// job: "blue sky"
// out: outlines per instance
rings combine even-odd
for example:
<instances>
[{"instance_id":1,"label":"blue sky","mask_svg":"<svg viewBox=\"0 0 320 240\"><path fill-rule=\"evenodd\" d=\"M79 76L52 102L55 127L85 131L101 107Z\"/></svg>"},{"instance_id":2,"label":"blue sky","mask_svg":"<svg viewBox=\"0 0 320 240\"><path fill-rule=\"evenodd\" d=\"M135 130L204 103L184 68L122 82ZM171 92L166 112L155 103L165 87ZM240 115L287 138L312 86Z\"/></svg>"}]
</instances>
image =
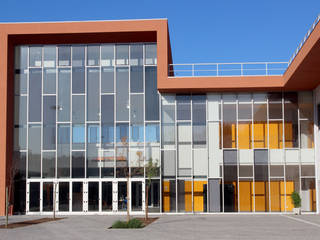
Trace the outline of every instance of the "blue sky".
<instances>
[{"instance_id":1,"label":"blue sky","mask_svg":"<svg viewBox=\"0 0 320 240\"><path fill-rule=\"evenodd\" d=\"M204 1L200 0L189 1L171 0L76 0L1 0L0 22L62 21L85 20L145 19L154 18L168 18L169 22L170 34L174 63L225 62L270 61L288 61L298 44L302 39L320 11L320 0L314 0L301 1L295 0L208 0Z\"/></svg>"}]
</instances>

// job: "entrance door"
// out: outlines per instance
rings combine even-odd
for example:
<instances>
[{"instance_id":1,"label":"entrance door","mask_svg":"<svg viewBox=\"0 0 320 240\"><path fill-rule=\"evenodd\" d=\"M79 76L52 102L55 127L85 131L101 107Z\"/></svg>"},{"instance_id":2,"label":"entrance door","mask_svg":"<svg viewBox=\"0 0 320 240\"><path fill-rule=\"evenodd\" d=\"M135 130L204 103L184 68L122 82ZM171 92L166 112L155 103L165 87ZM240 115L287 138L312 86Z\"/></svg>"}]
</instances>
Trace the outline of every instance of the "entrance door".
<instances>
[{"instance_id":1,"label":"entrance door","mask_svg":"<svg viewBox=\"0 0 320 240\"><path fill-rule=\"evenodd\" d=\"M134 211L142 211L142 182L140 181L132 181L131 184L131 210Z\"/></svg>"}]
</instances>

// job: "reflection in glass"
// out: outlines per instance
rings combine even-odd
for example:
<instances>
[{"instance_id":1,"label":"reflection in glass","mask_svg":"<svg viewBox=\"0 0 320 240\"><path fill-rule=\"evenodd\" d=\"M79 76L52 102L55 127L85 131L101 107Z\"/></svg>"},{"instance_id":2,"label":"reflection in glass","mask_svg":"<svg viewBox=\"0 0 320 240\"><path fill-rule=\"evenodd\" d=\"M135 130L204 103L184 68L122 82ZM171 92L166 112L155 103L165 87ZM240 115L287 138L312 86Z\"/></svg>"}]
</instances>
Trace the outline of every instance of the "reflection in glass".
<instances>
[{"instance_id":1,"label":"reflection in glass","mask_svg":"<svg viewBox=\"0 0 320 240\"><path fill-rule=\"evenodd\" d=\"M87 71L87 120L90 121L96 121L100 120L100 113L99 92L99 72L100 72L99 68L88 68Z\"/></svg>"},{"instance_id":2,"label":"reflection in glass","mask_svg":"<svg viewBox=\"0 0 320 240\"><path fill-rule=\"evenodd\" d=\"M29 125L28 136L28 143L29 141L28 150L28 178L39 177L41 176L41 148L40 150L41 144L41 126L39 125Z\"/></svg>"},{"instance_id":3,"label":"reflection in glass","mask_svg":"<svg viewBox=\"0 0 320 240\"><path fill-rule=\"evenodd\" d=\"M58 116L58 121L70 121L70 110L71 100L70 96L71 80L71 72L69 68L63 68L58 70L58 104L57 108Z\"/></svg>"},{"instance_id":4,"label":"reflection in glass","mask_svg":"<svg viewBox=\"0 0 320 240\"><path fill-rule=\"evenodd\" d=\"M69 46L59 46L58 49L58 65L61 66L70 66L71 60L71 47Z\"/></svg>"},{"instance_id":5,"label":"reflection in glass","mask_svg":"<svg viewBox=\"0 0 320 240\"><path fill-rule=\"evenodd\" d=\"M70 177L70 125L68 124L58 124L57 148L57 176L58 178L65 177Z\"/></svg>"},{"instance_id":6,"label":"reflection in glass","mask_svg":"<svg viewBox=\"0 0 320 240\"><path fill-rule=\"evenodd\" d=\"M74 45L76 46L72 46L72 66L77 67L81 67L85 65L85 48L84 46Z\"/></svg>"},{"instance_id":7,"label":"reflection in glass","mask_svg":"<svg viewBox=\"0 0 320 240\"><path fill-rule=\"evenodd\" d=\"M191 96L189 95L176 95L177 113L177 120L191 120Z\"/></svg>"},{"instance_id":8,"label":"reflection in glass","mask_svg":"<svg viewBox=\"0 0 320 240\"><path fill-rule=\"evenodd\" d=\"M90 66L95 66L100 65L100 46L89 45L87 48L87 65Z\"/></svg>"},{"instance_id":9,"label":"reflection in glass","mask_svg":"<svg viewBox=\"0 0 320 240\"><path fill-rule=\"evenodd\" d=\"M114 66L114 45L110 44L106 44L108 45L101 45L101 65L104 66Z\"/></svg>"},{"instance_id":10,"label":"reflection in glass","mask_svg":"<svg viewBox=\"0 0 320 240\"><path fill-rule=\"evenodd\" d=\"M100 157L99 153L100 133L100 126L96 124L87 124L87 177L99 177L99 165Z\"/></svg>"},{"instance_id":11,"label":"reflection in glass","mask_svg":"<svg viewBox=\"0 0 320 240\"><path fill-rule=\"evenodd\" d=\"M129 46L127 45L116 45L116 64L119 65L128 65L129 63Z\"/></svg>"},{"instance_id":12,"label":"reflection in glass","mask_svg":"<svg viewBox=\"0 0 320 240\"><path fill-rule=\"evenodd\" d=\"M114 67L102 67L101 70L101 93L114 93Z\"/></svg>"},{"instance_id":13,"label":"reflection in glass","mask_svg":"<svg viewBox=\"0 0 320 240\"><path fill-rule=\"evenodd\" d=\"M77 152L72 152L72 178L84 178L85 176L85 152L79 151L75 151Z\"/></svg>"},{"instance_id":14,"label":"reflection in glass","mask_svg":"<svg viewBox=\"0 0 320 240\"><path fill-rule=\"evenodd\" d=\"M42 178L54 178L55 176L55 162L56 164L55 157L56 153L54 152L43 152L42 155Z\"/></svg>"},{"instance_id":15,"label":"reflection in glass","mask_svg":"<svg viewBox=\"0 0 320 240\"><path fill-rule=\"evenodd\" d=\"M41 67L42 65L42 47L30 47L29 50L29 66L32 67Z\"/></svg>"},{"instance_id":16,"label":"reflection in glass","mask_svg":"<svg viewBox=\"0 0 320 240\"><path fill-rule=\"evenodd\" d=\"M44 49L44 58L43 65L44 67L48 67L52 68L56 67L56 46L44 46L43 51Z\"/></svg>"}]
</instances>

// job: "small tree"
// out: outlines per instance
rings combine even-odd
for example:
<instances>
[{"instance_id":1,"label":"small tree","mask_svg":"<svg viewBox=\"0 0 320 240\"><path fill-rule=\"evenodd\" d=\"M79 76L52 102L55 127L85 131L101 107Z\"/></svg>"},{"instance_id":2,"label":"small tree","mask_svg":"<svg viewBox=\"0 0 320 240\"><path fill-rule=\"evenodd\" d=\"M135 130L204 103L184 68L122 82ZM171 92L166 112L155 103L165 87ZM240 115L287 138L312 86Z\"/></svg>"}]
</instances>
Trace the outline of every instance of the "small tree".
<instances>
[{"instance_id":1,"label":"small tree","mask_svg":"<svg viewBox=\"0 0 320 240\"><path fill-rule=\"evenodd\" d=\"M151 157L146 164L145 170L146 172L146 197L145 214L145 220L148 220L148 197L149 189L151 185L151 179L154 177L158 176L159 172L158 163L157 165L158 161L157 159L154 163Z\"/></svg>"},{"instance_id":2,"label":"small tree","mask_svg":"<svg viewBox=\"0 0 320 240\"><path fill-rule=\"evenodd\" d=\"M301 198L298 192L294 191L293 191L291 195L292 202L295 208L297 208L301 207Z\"/></svg>"}]
</instances>

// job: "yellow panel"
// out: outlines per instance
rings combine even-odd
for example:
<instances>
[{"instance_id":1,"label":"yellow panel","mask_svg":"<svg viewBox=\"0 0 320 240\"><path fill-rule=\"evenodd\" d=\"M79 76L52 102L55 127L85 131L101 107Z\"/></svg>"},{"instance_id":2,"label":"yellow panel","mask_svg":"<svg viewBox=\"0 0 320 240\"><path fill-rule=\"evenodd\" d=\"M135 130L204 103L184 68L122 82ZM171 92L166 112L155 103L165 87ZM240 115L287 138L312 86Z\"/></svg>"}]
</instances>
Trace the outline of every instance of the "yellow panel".
<instances>
[{"instance_id":1,"label":"yellow panel","mask_svg":"<svg viewBox=\"0 0 320 240\"><path fill-rule=\"evenodd\" d=\"M294 190L294 182L292 181L286 181L286 211L292 211L293 207L294 207L292 202L291 195Z\"/></svg>"},{"instance_id":2,"label":"yellow panel","mask_svg":"<svg viewBox=\"0 0 320 240\"><path fill-rule=\"evenodd\" d=\"M263 122L259 123L255 122L254 125L254 147L257 148L263 148L267 147L267 124Z\"/></svg>"},{"instance_id":3,"label":"yellow panel","mask_svg":"<svg viewBox=\"0 0 320 240\"><path fill-rule=\"evenodd\" d=\"M232 148L236 148L237 147L236 144L237 135L236 124L232 124Z\"/></svg>"},{"instance_id":4,"label":"yellow panel","mask_svg":"<svg viewBox=\"0 0 320 240\"><path fill-rule=\"evenodd\" d=\"M190 181L185 181L185 211L187 212L191 212L192 210L192 182Z\"/></svg>"},{"instance_id":5,"label":"yellow panel","mask_svg":"<svg viewBox=\"0 0 320 240\"><path fill-rule=\"evenodd\" d=\"M290 148L294 147L293 146L293 131L292 127L293 127L292 123L285 123L285 147Z\"/></svg>"},{"instance_id":6,"label":"yellow panel","mask_svg":"<svg viewBox=\"0 0 320 240\"><path fill-rule=\"evenodd\" d=\"M278 181L271 181L270 184L270 189L271 207L271 211L274 212L279 212L281 210L280 205L281 200L280 193L280 182Z\"/></svg>"},{"instance_id":7,"label":"yellow panel","mask_svg":"<svg viewBox=\"0 0 320 240\"><path fill-rule=\"evenodd\" d=\"M265 189L266 183L264 182L255 182L255 211L266 211L266 187Z\"/></svg>"},{"instance_id":8,"label":"yellow panel","mask_svg":"<svg viewBox=\"0 0 320 240\"><path fill-rule=\"evenodd\" d=\"M240 211L244 212L242 211L248 212L252 211L252 195L251 188L252 182L247 182L239 181L239 203Z\"/></svg>"},{"instance_id":9,"label":"yellow panel","mask_svg":"<svg viewBox=\"0 0 320 240\"><path fill-rule=\"evenodd\" d=\"M239 139L238 137L239 145L239 149L251 149L251 124L249 123L239 123L238 128L238 133Z\"/></svg>"},{"instance_id":10,"label":"yellow panel","mask_svg":"<svg viewBox=\"0 0 320 240\"><path fill-rule=\"evenodd\" d=\"M170 182L168 181L163 181L163 211L166 212L170 212Z\"/></svg>"},{"instance_id":11,"label":"yellow panel","mask_svg":"<svg viewBox=\"0 0 320 240\"><path fill-rule=\"evenodd\" d=\"M207 184L207 181L194 181L193 185L194 187L194 211L199 212L203 212L204 210L203 202L204 200L203 192L204 186L202 185Z\"/></svg>"}]
</instances>

